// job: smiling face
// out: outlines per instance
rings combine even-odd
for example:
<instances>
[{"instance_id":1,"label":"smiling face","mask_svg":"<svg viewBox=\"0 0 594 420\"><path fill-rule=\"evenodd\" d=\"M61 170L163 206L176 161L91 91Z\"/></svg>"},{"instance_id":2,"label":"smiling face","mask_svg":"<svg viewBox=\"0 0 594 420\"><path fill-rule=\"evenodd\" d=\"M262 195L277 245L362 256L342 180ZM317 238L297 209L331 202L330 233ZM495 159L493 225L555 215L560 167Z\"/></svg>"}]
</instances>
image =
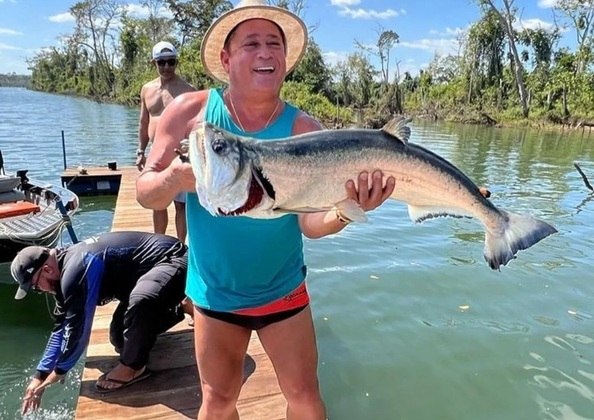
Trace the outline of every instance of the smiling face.
<instances>
[{"instance_id":1,"label":"smiling face","mask_svg":"<svg viewBox=\"0 0 594 420\"><path fill-rule=\"evenodd\" d=\"M159 74L162 79L166 80L170 80L174 78L176 73L177 60L174 57L169 59L163 59L155 60L155 65Z\"/></svg>"},{"instance_id":2,"label":"smiling face","mask_svg":"<svg viewBox=\"0 0 594 420\"><path fill-rule=\"evenodd\" d=\"M221 61L229 76L230 84L238 84L253 91L271 91L278 92L286 74L286 51L283 36L278 26L272 22L264 19L252 19L239 24L231 33L221 53Z\"/></svg>"}]
</instances>

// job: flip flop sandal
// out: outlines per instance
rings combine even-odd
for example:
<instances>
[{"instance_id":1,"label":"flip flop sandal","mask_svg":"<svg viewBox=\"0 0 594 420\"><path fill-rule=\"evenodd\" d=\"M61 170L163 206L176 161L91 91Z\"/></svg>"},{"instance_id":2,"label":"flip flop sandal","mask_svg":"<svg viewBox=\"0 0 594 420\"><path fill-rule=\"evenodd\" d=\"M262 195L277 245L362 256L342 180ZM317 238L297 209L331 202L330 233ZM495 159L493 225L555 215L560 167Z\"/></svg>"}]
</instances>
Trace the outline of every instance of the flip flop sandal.
<instances>
[{"instance_id":1,"label":"flip flop sandal","mask_svg":"<svg viewBox=\"0 0 594 420\"><path fill-rule=\"evenodd\" d=\"M113 388L106 388L101 386L96 383L95 387L97 391L104 394L120 390L127 387L144 380L150 377L153 373L147 368L141 373L141 374L134 378L128 381L113 379L106 378L107 372L100 376L99 380L106 380L113 383L121 385Z\"/></svg>"}]
</instances>

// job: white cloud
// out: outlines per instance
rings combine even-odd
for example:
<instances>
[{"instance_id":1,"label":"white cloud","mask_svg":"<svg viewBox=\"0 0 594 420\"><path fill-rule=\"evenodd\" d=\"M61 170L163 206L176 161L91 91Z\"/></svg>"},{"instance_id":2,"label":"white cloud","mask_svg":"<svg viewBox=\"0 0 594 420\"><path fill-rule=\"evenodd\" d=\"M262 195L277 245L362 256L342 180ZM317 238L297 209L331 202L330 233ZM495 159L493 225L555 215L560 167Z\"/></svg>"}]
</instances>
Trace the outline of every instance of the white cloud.
<instances>
[{"instance_id":1,"label":"white cloud","mask_svg":"<svg viewBox=\"0 0 594 420\"><path fill-rule=\"evenodd\" d=\"M144 18L148 17L149 13L148 8L144 7L139 4L128 4L124 6L124 7L130 16L140 18Z\"/></svg>"},{"instance_id":2,"label":"white cloud","mask_svg":"<svg viewBox=\"0 0 594 420\"><path fill-rule=\"evenodd\" d=\"M331 5L336 6L342 7L345 6L353 6L359 4L360 4L360 0L331 0Z\"/></svg>"},{"instance_id":3,"label":"white cloud","mask_svg":"<svg viewBox=\"0 0 594 420\"><path fill-rule=\"evenodd\" d=\"M8 74L12 73L21 74L31 74L31 71L29 70L24 58L25 57L15 57L13 52L6 54L2 54L2 50L0 50L0 62L1 60L0 69L0 74Z\"/></svg>"},{"instance_id":4,"label":"white cloud","mask_svg":"<svg viewBox=\"0 0 594 420\"><path fill-rule=\"evenodd\" d=\"M427 66L423 64L418 64L413 60L407 60L403 63L398 63L398 69L394 68L393 71L394 73L398 70L401 81L403 78L406 71L414 77L417 73L418 74L420 69ZM390 79L393 80L394 76L393 74Z\"/></svg>"},{"instance_id":5,"label":"white cloud","mask_svg":"<svg viewBox=\"0 0 594 420\"><path fill-rule=\"evenodd\" d=\"M516 30L529 29L535 30L542 29L548 32L552 32L555 28L555 25L537 18L532 18L530 19L524 19L514 23L514 27Z\"/></svg>"},{"instance_id":6,"label":"white cloud","mask_svg":"<svg viewBox=\"0 0 594 420\"><path fill-rule=\"evenodd\" d=\"M446 27L445 30L441 31L435 29L431 29L429 32L430 35L433 35L441 37L456 37L467 32L467 28L462 28L458 27L454 28Z\"/></svg>"},{"instance_id":7,"label":"white cloud","mask_svg":"<svg viewBox=\"0 0 594 420\"><path fill-rule=\"evenodd\" d=\"M467 28L462 28L458 27L454 28L447 27L445 31L446 35L453 36L459 36L459 35L464 33L467 32Z\"/></svg>"},{"instance_id":8,"label":"white cloud","mask_svg":"<svg viewBox=\"0 0 594 420\"><path fill-rule=\"evenodd\" d=\"M136 4L128 4L124 6L124 7L130 17L141 18L145 19L149 17L150 13L149 9L147 7ZM156 16L161 17L171 18L174 16L169 9L165 7L161 7L156 12Z\"/></svg>"},{"instance_id":9,"label":"white cloud","mask_svg":"<svg viewBox=\"0 0 594 420\"><path fill-rule=\"evenodd\" d=\"M333 66L340 62L342 62L346 61L347 57L349 56L349 52L341 52L331 51L329 52L324 52L322 55L324 62L327 66Z\"/></svg>"},{"instance_id":10,"label":"white cloud","mask_svg":"<svg viewBox=\"0 0 594 420\"><path fill-rule=\"evenodd\" d=\"M19 50L19 48L6 44L2 43L0 43L0 50Z\"/></svg>"},{"instance_id":11,"label":"white cloud","mask_svg":"<svg viewBox=\"0 0 594 420\"><path fill-rule=\"evenodd\" d=\"M64 13L63 13L51 16L49 18L50 21L56 23L67 23L74 22L75 20L73 16L68 12Z\"/></svg>"},{"instance_id":12,"label":"white cloud","mask_svg":"<svg viewBox=\"0 0 594 420\"><path fill-rule=\"evenodd\" d=\"M382 11L377 11L373 9L360 8L355 8L351 7L361 4L361 0L331 0L330 4L335 7L339 8L338 14L349 17L353 19L387 19L406 14L405 9L400 9L399 11L389 8Z\"/></svg>"},{"instance_id":13,"label":"white cloud","mask_svg":"<svg viewBox=\"0 0 594 420\"><path fill-rule=\"evenodd\" d=\"M22 35L22 32L20 32L10 29L4 28L0 28L0 35Z\"/></svg>"},{"instance_id":14,"label":"white cloud","mask_svg":"<svg viewBox=\"0 0 594 420\"><path fill-rule=\"evenodd\" d=\"M456 55L458 52L458 48L459 46L457 40L449 38L443 38L439 39L422 39L414 41L402 41L398 44L396 44L396 47L408 48L413 49L418 49L435 53L442 55Z\"/></svg>"},{"instance_id":15,"label":"white cloud","mask_svg":"<svg viewBox=\"0 0 594 420\"><path fill-rule=\"evenodd\" d=\"M392 17L395 17L401 14L397 11L392 9L388 9L379 12L371 9L364 9L360 8L356 9L352 9L348 7L345 7L339 11L339 15L348 16L354 19L388 19Z\"/></svg>"},{"instance_id":16,"label":"white cloud","mask_svg":"<svg viewBox=\"0 0 594 420\"><path fill-rule=\"evenodd\" d=\"M543 8L552 8L556 6L558 2L558 0L539 0L538 3L538 7Z\"/></svg>"}]
</instances>

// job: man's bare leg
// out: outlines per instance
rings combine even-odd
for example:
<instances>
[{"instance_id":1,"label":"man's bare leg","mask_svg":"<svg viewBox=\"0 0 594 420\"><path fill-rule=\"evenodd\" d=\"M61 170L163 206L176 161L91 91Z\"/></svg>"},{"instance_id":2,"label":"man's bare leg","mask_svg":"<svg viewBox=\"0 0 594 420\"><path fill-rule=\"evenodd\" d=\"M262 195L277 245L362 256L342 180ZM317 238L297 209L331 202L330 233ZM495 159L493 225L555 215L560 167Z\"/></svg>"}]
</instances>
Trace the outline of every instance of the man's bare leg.
<instances>
[{"instance_id":1,"label":"man's bare leg","mask_svg":"<svg viewBox=\"0 0 594 420\"><path fill-rule=\"evenodd\" d=\"M309 305L301 312L285 320L271 324L258 331L259 338L275 369L281 390L287 401L287 420L322 420L326 419L325 407L321 398L317 374L318 356L313 321Z\"/></svg>"},{"instance_id":2,"label":"man's bare leg","mask_svg":"<svg viewBox=\"0 0 594 420\"><path fill-rule=\"evenodd\" d=\"M238 420L239 416L236 406L242 384L244 360L251 333L248 329L208 317L196 310L194 314L195 327L194 331L196 356L202 391L202 404L198 413L198 420Z\"/></svg>"},{"instance_id":3,"label":"man's bare leg","mask_svg":"<svg viewBox=\"0 0 594 420\"><path fill-rule=\"evenodd\" d=\"M177 237L180 241L185 242L187 232L185 211L186 205L182 202L174 201L175 211L175 220Z\"/></svg>"},{"instance_id":4,"label":"man's bare leg","mask_svg":"<svg viewBox=\"0 0 594 420\"><path fill-rule=\"evenodd\" d=\"M163 210L153 210L153 224L155 233L165 234L167 229L168 221L168 213L167 209Z\"/></svg>"}]
</instances>

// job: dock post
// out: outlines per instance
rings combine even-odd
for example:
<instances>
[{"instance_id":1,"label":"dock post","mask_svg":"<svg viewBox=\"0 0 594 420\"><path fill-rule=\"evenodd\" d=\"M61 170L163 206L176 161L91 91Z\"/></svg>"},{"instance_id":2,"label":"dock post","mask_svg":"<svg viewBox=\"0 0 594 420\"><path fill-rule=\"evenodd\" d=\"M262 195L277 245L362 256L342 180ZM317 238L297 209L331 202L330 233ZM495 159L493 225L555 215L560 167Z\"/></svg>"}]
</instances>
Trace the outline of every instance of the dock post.
<instances>
[{"instance_id":1,"label":"dock post","mask_svg":"<svg viewBox=\"0 0 594 420\"><path fill-rule=\"evenodd\" d=\"M68 169L67 168L66 153L65 145L65 141L64 130L61 130L62 145L63 155L63 162L64 170Z\"/></svg>"},{"instance_id":2,"label":"dock post","mask_svg":"<svg viewBox=\"0 0 594 420\"><path fill-rule=\"evenodd\" d=\"M60 198L56 202L56 206L57 206L62 215L62 219L65 221L66 227L73 244L75 244L79 242L73 227L71 219L68 214L66 208Z\"/></svg>"}]
</instances>

